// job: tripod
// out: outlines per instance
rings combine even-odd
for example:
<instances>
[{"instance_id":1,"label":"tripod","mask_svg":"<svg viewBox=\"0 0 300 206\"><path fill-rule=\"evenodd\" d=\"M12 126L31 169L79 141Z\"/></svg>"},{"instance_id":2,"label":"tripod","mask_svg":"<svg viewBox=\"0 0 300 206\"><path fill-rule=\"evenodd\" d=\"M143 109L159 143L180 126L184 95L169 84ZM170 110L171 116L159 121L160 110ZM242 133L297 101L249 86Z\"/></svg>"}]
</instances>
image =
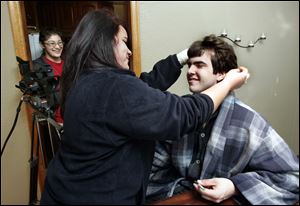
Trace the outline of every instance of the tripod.
<instances>
[{"instance_id":1,"label":"tripod","mask_svg":"<svg viewBox=\"0 0 300 206\"><path fill-rule=\"evenodd\" d=\"M31 136L32 140L31 145L31 156L29 161L30 163L30 192L29 203L34 205L39 203L37 194L38 186L39 157L41 153L41 158L44 166L45 172L47 168L50 161L55 155L57 149L61 140L61 136L63 132L63 127L54 120L48 116L40 112L36 111L32 113L32 129ZM35 134L35 126L37 131ZM34 140L36 140L36 144L34 144ZM36 148L34 152L34 147Z\"/></svg>"}]
</instances>

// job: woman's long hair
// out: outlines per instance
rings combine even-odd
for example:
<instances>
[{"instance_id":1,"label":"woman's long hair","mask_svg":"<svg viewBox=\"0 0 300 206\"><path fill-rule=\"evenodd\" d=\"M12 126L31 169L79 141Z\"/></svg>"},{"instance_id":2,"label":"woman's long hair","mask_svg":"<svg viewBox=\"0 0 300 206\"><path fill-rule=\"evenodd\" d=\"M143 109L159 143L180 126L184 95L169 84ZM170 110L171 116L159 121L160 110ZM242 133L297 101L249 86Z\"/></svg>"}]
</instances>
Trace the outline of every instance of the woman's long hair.
<instances>
[{"instance_id":1,"label":"woman's long hair","mask_svg":"<svg viewBox=\"0 0 300 206\"><path fill-rule=\"evenodd\" d=\"M87 13L81 20L73 34L66 48L66 52L65 61L62 74L61 83L61 113L64 114L66 98L70 89L76 82L82 72L95 68L99 69L105 66L118 67L113 48L115 41L115 36L117 35L121 21L108 10L100 10L96 11L92 11Z\"/></svg>"}]
</instances>

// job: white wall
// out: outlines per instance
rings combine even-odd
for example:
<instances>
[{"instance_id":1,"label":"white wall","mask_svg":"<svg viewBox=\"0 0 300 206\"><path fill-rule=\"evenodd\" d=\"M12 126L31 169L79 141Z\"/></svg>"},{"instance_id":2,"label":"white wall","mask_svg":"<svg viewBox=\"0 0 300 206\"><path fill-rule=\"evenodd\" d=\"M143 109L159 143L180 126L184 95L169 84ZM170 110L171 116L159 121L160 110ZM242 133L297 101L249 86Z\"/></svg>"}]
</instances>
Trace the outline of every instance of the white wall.
<instances>
[{"instance_id":1,"label":"white wall","mask_svg":"<svg viewBox=\"0 0 300 206\"><path fill-rule=\"evenodd\" d=\"M294 151L299 155L299 31L299 2L283 2L278 1L270 2L230 2L190 2L186 1L182 2L147 2L141 1L140 6L140 26L142 71L149 71L156 61L170 54L175 53L189 46L193 41L201 39L204 35L213 34L219 35L225 27L229 37L235 38L238 33L242 40L241 44L247 45L249 40L255 41L263 31L267 37L265 41L257 43L253 49L245 49L234 46L238 59L239 65L244 65L250 70L251 78L246 85L237 91L238 97L263 115L287 142ZM168 90L180 95L189 93L185 77L186 71L185 66L179 80Z\"/></svg>"},{"instance_id":2,"label":"white wall","mask_svg":"<svg viewBox=\"0 0 300 206\"><path fill-rule=\"evenodd\" d=\"M26 115L25 106L23 103L16 126L7 144L1 159L1 205L6 205L10 204L19 205L26 205L29 201L29 187L30 169L28 161L30 157L30 136ZM21 93L15 86L21 78L19 72L18 66L16 60L16 56L12 36L11 26L8 12L7 1L1 1L1 151L4 144L4 142L13 124L21 94Z\"/></svg>"}]
</instances>

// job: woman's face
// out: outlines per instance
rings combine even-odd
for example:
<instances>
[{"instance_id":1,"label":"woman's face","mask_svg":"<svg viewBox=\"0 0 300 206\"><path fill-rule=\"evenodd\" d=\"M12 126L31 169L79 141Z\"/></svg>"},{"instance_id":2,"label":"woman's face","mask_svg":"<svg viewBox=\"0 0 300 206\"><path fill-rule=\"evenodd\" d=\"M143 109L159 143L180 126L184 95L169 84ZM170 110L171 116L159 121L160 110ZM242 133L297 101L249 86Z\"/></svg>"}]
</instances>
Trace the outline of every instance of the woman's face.
<instances>
[{"instance_id":1,"label":"woman's face","mask_svg":"<svg viewBox=\"0 0 300 206\"><path fill-rule=\"evenodd\" d=\"M63 42L60 36L55 34L53 35L52 35L44 42L43 47L44 48L46 57L50 59L51 60L55 60L60 59L63 48Z\"/></svg>"},{"instance_id":2,"label":"woman's face","mask_svg":"<svg viewBox=\"0 0 300 206\"><path fill-rule=\"evenodd\" d=\"M115 38L114 52L116 57L117 62L120 66L122 69L126 69L129 70L129 60L132 53L128 48L127 45L128 38L127 33L123 26L119 26L119 30Z\"/></svg>"}]
</instances>

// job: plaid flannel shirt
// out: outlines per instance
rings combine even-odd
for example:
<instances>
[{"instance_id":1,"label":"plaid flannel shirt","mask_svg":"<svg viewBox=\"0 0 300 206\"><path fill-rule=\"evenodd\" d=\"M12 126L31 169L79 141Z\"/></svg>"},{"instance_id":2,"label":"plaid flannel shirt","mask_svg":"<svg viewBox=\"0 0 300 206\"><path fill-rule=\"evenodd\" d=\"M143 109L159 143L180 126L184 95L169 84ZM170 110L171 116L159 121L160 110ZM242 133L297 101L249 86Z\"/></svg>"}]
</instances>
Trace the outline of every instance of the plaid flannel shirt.
<instances>
[{"instance_id":1,"label":"plaid flannel shirt","mask_svg":"<svg viewBox=\"0 0 300 206\"><path fill-rule=\"evenodd\" d=\"M218 116L213 127L209 141L206 150L201 175L198 179L207 179L217 177L229 178L240 192L251 204L293 204L299 200L299 160L283 139L279 135L263 117L248 106L236 98L232 92L223 102ZM186 177L188 168L192 160L194 139L186 135L181 140L172 142L172 141L157 142L147 193L147 197L151 197L168 192L173 189L174 184L179 178Z\"/></svg>"}]
</instances>

